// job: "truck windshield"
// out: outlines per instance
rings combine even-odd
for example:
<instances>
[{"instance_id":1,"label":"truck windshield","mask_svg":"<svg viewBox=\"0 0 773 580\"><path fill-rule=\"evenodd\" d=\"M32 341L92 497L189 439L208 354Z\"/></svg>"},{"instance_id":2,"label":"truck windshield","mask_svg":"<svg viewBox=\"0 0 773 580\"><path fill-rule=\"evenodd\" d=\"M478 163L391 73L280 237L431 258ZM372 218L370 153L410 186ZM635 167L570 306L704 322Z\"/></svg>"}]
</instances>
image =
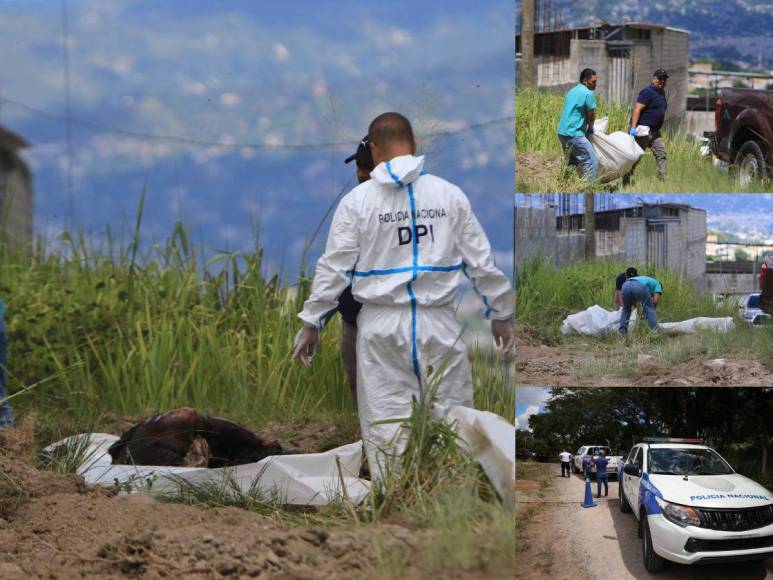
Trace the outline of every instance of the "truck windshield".
<instances>
[{"instance_id":1,"label":"truck windshield","mask_svg":"<svg viewBox=\"0 0 773 580\"><path fill-rule=\"evenodd\" d=\"M760 294L751 294L748 300L747 307L752 309L755 308L760 308Z\"/></svg>"},{"instance_id":2,"label":"truck windshield","mask_svg":"<svg viewBox=\"0 0 773 580\"><path fill-rule=\"evenodd\" d=\"M694 449L657 448L649 450L648 457L649 474L678 475L725 475L734 473L733 469L715 452L710 449Z\"/></svg>"}]
</instances>

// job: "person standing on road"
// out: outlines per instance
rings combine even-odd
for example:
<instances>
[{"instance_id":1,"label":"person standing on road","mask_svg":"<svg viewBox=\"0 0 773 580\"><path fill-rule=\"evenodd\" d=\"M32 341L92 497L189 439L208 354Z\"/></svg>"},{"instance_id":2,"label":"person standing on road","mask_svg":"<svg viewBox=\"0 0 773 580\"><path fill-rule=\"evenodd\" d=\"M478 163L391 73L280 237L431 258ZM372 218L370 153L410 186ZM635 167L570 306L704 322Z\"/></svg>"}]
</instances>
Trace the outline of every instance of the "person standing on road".
<instances>
[{"instance_id":1,"label":"person standing on road","mask_svg":"<svg viewBox=\"0 0 773 580\"><path fill-rule=\"evenodd\" d=\"M622 287L627 279L638 276L638 272L636 268L632 267L628 267L625 272L619 274L616 278L614 299L615 305L619 308L623 308Z\"/></svg>"},{"instance_id":2,"label":"person standing on road","mask_svg":"<svg viewBox=\"0 0 773 580\"><path fill-rule=\"evenodd\" d=\"M561 476L564 477L564 476L568 478L571 477L571 472L570 465L572 454L564 450L559 455L561 463Z\"/></svg>"},{"instance_id":3,"label":"person standing on road","mask_svg":"<svg viewBox=\"0 0 773 580\"><path fill-rule=\"evenodd\" d=\"M340 201L332 222L325 252L318 260L311 292L299 316L304 324L292 356L309 367L327 314L337 307L337 298L351 279L353 297L364 305L358 317L357 359L358 415L372 479L381 480L389 464L403 452L408 435L400 420L412 414L413 401L423 401L433 387L433 414L444 418L455 405L473 407L471 367L453 305L463 273L468 276L483 301L483 316L490 320L495 344L508 354L514 342L514 295L508 279L495 265L490 245L464 193L457 186L424 171L424 156L416 157L416 145L410 121L398 113L383 113L369 126L368 141L375 166L370 180L356 187Z\"/></svg>"},{"instance_id":4,"label":"person standing on road","mask_svg":"<svg viewBox=\"0 0 773 580\"><path fill-rule=\"evenodd\" d=\"M582 459L582 464L584 477L586 480L590 479L592 471L592 467L591 462L592 458L589 454L585 454Z\"/></svg>"},{"instance_id":5,"label":"person standing on road","mask_svg":"<svg viewBox=\"0 0 773 580\"><path fill-rule=\"evenodd\" d=\"M594 70L587 68L580 73L580 82L567 93L564 100L563 110L557 130L558 137L570 165L575 165L580 176L595 180L598 174L598 158L587 136L593 134L593 128L595 120L595 111L597 107L593 92L597 84L597 75Z\"/></svg>"},{"instance_id":6,"label":"person standing on road","mask_svg":"<svg viewBox=\"0 0 773 580\"><path fill-rule=\"evenodd\" d=\"M650 330L654 330L657 326L657 318L656 309L663 292L663 288L659 281L651 277L645 276L635 276L626 280L622 287L623 308L620 320L620 332L624 337L627 333L632 308L639 304L643 307L645 317L648 323Z\"/></svg>"},{"instance_id":7,"label":"person standing on road","mask_svg":"<svg viewBox=\"0 0 773 580\"><path fill-rule=\"evenodd\" d=\"M604 489L604 496L608 497L608 475L607 470L608 460L605 456L604 450L599 450L599 454L592 459L592 463L596 466L597 498L601 498L601 487L603 481Z\"/></svg>"},{"instance_id":8,"label":"person standing on road","mask_svg":"<svg viewBox=\"0 0 773 580\"><path fill-rule=\"evenodd\" d=\"M8 397L7 384L7 367L8 363L7 350L7 337L5 319L5 303L0 299L0 402L0 430L13 428L13 418L11 408L7 400L4 400Z\"/></svg>"},{"instance_id":9,"label":"person standing on road","mask_svg":"<svg viewBox=\"0 0 773 580\"><path fill-rule=\"evenodd\" d=\"M669 76L665 69L659 68L653 74L650 85L641 90L639 94L631 116L631 126L629 132L643 150L651 149L655 158L659 180L665 181L667 176L667 151L660 132L663 125L668 104L665 92L665 87ZM639 161L638 160L624 180L624 184L629 183L630 177ZM645 135L639 135L638 126L647 127L649 132Z\"/></svg>"},{"instance_id":10,"label":"person standing on road","mask_svg":"<svg viewBox=\"0 0 773 580\"><path fill-rule=\"evenodd\" d=\"M763 261L760 270L760 290L761 294L759 303L762 310L767 313L773 315L773 254L768 254Z\"/></svg>"}]
</instances>

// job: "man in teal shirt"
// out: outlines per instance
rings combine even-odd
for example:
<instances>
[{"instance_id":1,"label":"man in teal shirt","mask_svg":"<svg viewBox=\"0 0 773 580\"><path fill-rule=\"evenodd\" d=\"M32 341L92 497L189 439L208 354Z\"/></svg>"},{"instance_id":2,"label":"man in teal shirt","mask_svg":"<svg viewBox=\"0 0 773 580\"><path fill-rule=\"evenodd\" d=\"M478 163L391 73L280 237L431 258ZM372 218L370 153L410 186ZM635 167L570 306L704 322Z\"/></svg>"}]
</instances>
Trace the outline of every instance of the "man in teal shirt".
<instances>
[{"instance_id":1,"label":"man in teal shirt","mask_svg":"<svg viewBox=\"0 0 773 580\"><path fill-rule=\"evenodd\" d=\"M559 139L565 152L568 156L568 164L577 166L579 175L595 179L598 173L598 159L592 146L586 135L593 134L593 127L595 120L596 101L593 93L597 83L597 75L594 70L587 68L581 72L580 83L571 89L565 97L563 111L557 130Z\"/></svg>"},{"instance_id":2,"label":"man in teal shirt","mask_svg":"<svg viewBox=\"0 0 773 580\"><path fill-rule=\"evenodd\" d=\"M659 281L649 276L636 276L627 279L622 287L623 307L620 322L620 334L625 335L627 334L631 310L638 304L642 305L645 317L651 330L657 326L657 321L656 308L664 291Z\"/></svg>"}]
</instances>

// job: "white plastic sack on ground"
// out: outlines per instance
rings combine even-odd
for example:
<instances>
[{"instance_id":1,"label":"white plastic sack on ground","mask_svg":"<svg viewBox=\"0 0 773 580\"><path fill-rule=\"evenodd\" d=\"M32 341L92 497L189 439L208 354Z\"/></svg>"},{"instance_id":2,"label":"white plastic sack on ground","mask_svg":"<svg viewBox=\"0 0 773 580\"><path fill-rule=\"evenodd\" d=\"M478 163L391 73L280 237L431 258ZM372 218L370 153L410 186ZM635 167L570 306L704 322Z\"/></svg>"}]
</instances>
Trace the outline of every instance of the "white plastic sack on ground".
<instances>
[{"instance_id":1,"label":"white plastic sack on ground","mask_svg":"<svg viewBox=\"0 0 773 580\"><path fill-rule=\"evenodd\" d=\"M708 330L722 333L730 331L734 328L734 322L732 317L713 318L707 317L698 317L680 322L672 322L660 323L659 327L668 334L693 333L699 330Z\"/></svg>"},{"instance_id":2,"label":"white plastic sack on ground","mask_svg":"<svg viewBox=\"0 0 773 580\"><path fill-rule=\"evenodd\" d=\"M576 334L598 336L607 332L618 331L622 309L614 311L608 311L597 305L595 305L585 310L568 316L562 323L561 330L563 335ZM728 332L734 328L734 323L731 317L714 318L706 317L698 317L679 322L665 322L658 325L661 330L668 334L693 333L699 330L708 330L718 332ZM635 322L637 315L636 309L632 309L630 321L631 326Z\"/></svg>"},{"instance_id":3,"label":"white plastic sack on ground","mask_svg":"<svg viewBox=\"0 0 773 580\"><path fill-rule=\"evenodd\" d=\"M502 417L491 412L481 411L461 406L455 406L449 413L449 419L457 421L458 427L458 433L468 450L481 466L499 495L507 502L513 499L515 479L515 426Z\"/></svg>"},{"instance_id":4,"label":"white plastic sack on ground","mask_svg":"<svg viewBox=\"0 0 773 580\"><path fill-rule=\"evenodd\" d=\"M340 499L345 494L353 503L360 503L370 492L370 482L358 478L362 457L362 442L356 442L321 453L273 456L254 463L219 469L158 466L113 465L112 459L107 450L119 437L113 435L97 433L69 437L46 448L46 452L51 452L57 447L77 442L82 437L89 437L88 447L84 454L84 459L77 472L89 484L108 486L116 485L130 491L144 490L152 494L164 495L175 492L178 488L177 480L181 479L196 484L222 484L231 480L241 492L247 493L256 486L266 498L280 498L284 503L300 505L324 505ZM341 489L342 479L345 490Z\"/></svg>"},{"instance_id":5,"label":"white plastic sack on ground","mask_svg":"<svg viewBox=\"0 0 773 580\"><path fill-rule=\"evenodd\" d=\"M622 309L614 311L609 311L597 305L595 305L583 311L570 315L562 322L561 333L565 335L576 334L595 336L619 330L620 320ZM636 321L637 313L635 309L631 313L630 321L631 325Z\"/></svg>"}]
</instances>

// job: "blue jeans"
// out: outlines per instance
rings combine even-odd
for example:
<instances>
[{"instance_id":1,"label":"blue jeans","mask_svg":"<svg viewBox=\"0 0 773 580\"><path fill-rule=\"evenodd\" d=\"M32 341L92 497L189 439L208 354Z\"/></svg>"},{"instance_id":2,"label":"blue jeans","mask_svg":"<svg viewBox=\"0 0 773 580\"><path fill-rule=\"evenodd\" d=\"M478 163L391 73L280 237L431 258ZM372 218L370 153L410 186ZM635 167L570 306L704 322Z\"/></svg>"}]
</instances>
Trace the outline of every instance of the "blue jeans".
<instances>
[{"instance_id":1,"label":"blue jeans","mask_svg":"<svg viewBox=\"0 0 773 580\"><path fill-rule=\"evenodd\" d=\"M598 159L590 142L585 136L577 137L570 137L558 134L558 137L562 145L564 152L568 154L568 161L570 165L574 165L578 167L578 172L581 176L595 179L598 174Z\"/></svg>"},{"instance_id":2,"label":"blue jeans","mask_svg":"<svg viewBox=\"0 0 773 580\"><path fill-rule=\"evenodd\" d=\"M4 319L0 316L0 401L8 395L6 386L7 372L7 341L6 328ZM0 406L0 429L5 428L10 428L13 424L13 420L10 406L6 400Z\"/></svg>"},{"instance_id":3,"label":"blue jeans","mask_svg":"<svg viewBox=\"0 0 773 580\"><path fill-rule=\"evenodd\" d=\"M622 288L623 308L620 321L620 333L624 335L627 333L632 308L638 303L642 304L645 317L651 330L657 326L657 317L653 300L646 286L635 280L628 280L623 284Z\"/></svg>"},{"instance_id":4,"label":"blue jeans","mask_svg":"<svg viewBox=\"0 0 773 580\"><path fill-rule=\"evenodd\" d=\"M605 471L605 473L599 474L597 473L596 477L597 483L597 497L601 496L602 481L604 486L605 496L608 496L608 475Z\"/></svg>"}]
</instances>

